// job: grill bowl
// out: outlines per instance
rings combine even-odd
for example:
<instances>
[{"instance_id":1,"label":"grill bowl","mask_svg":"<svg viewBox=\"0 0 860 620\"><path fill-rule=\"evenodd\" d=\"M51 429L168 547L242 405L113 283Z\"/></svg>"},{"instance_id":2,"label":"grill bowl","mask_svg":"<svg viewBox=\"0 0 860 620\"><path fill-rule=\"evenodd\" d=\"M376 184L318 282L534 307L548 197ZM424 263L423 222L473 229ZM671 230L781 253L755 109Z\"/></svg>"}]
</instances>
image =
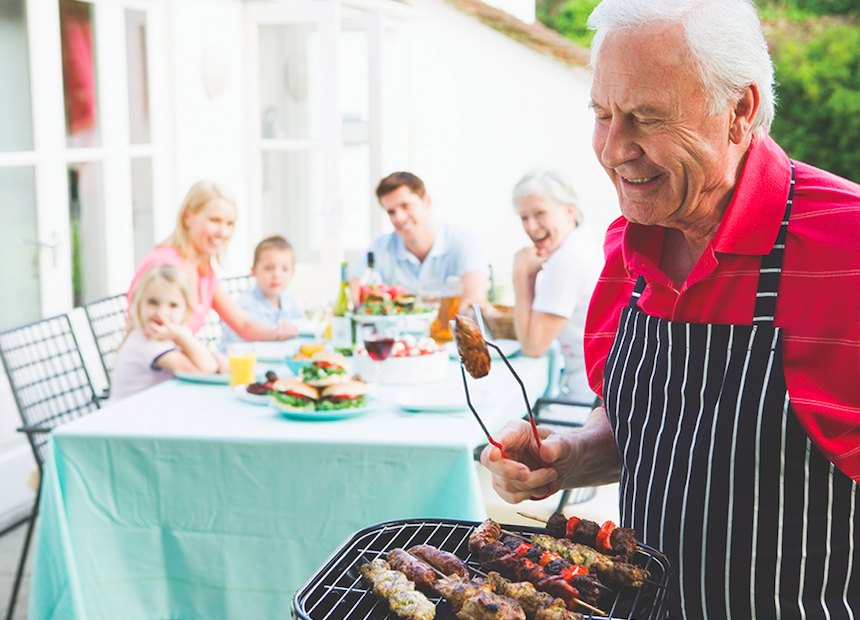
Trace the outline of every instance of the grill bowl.
<instances>
[{"instance_id":1,"label":"grill bowl","mask_svg":"<svg viewBox=\"0 0 860 620\"><path fill-rule=\"evenodd\" d=\"M292 615L295 620L399 620L386 603L375 596L360 576L359 567L397 547L406 548L419 544L430 544L466 560L471 568L480 568L476 558L472 558L468 548L468 539L478 522L435 519L414 519L383 523L363 529L353 534L336 549L324 563L296 593L292 600ZM608 616L590 615L580 608L576 610L587 618L661 620L665 617L664 604L672 567L663 555L651 548L640 544L641 549L630 561L646 568L652 575L642 588L623 587L612 583L604 584L611 588L597 604ZM449 603L436 595L427 597L437 605L436 620L457 620ZM528 537L536 533L543 533L542 529L502 524L503 529Z\"/></svg>"}]
</instances>

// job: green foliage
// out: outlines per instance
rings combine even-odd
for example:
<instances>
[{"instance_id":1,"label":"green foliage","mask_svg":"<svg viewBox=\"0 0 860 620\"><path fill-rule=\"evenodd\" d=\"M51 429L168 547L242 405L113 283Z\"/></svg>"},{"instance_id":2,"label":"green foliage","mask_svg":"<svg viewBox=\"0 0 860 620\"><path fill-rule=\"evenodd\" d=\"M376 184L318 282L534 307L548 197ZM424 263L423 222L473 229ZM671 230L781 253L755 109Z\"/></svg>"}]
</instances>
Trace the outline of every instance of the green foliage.
<instances>
[{"instance_id":1,"label":"green foliage","mask_svg":"<svg viewBox=\"0 0 860 620\"><path fill-rule=\"evenodd\" d=\"M593 36L593 32L589 30L586 25L588 17L600 0L538 0L536 7L537 17L539 21L577 43L586 47L590 46Z\"/></svg>"},{"instance_id":2,"label":"green foliage","mask_svg":"<svg viewBox=\"0 0 860 620\"><path fill-rule=\"evenodd\" d=\"M860 183L860 28L853 22L807 21L770 33L773 57L776 68L778 107L771 134L790 156Z\"/></svg>"}]
</instances>

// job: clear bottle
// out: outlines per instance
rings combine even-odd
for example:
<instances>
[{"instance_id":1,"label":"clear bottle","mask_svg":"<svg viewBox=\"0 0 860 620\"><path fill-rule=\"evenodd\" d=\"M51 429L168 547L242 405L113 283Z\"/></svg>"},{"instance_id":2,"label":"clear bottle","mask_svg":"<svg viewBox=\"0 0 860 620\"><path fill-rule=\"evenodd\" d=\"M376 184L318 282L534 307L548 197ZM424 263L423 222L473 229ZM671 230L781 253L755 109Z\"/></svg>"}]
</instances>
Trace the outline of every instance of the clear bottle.
<instances>
[{"instance_id":1,"label":"clear bottle","mask_svg":"<svg viewBox=\"0 0 860 620\"><path fill-rule=\"evenodd\" d=\"M365 296L369 293L371 288L374 288L383 282L381 275L375 268L375 260L373 252L367 252L367 268L360 279L359 294L359 298L356 303L360 306L364 301Z\"/></svg>"},{"instance_id":2,"label":"clear bottle","mask_svg":"<svg viewBox=\"0 0 860 620\"><path fill-rule=\"evenodd\" d=\"M355 343L355 339L352 318L354 307L348 280L348 269L347 263L342 263L341 270L341 286L334 306L331 327L331 340L335 349L352 349Z\"/></svg>"}]
</instances>

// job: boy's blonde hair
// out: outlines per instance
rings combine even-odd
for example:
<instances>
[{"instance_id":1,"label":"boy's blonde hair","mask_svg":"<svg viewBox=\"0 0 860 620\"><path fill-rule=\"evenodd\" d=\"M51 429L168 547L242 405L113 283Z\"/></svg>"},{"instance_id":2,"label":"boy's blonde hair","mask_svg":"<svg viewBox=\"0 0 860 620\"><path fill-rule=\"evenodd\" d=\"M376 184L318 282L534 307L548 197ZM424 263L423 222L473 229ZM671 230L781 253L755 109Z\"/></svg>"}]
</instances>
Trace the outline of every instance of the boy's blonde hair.
<instances>
[{"instance_id":1,"label":"boy's blonde hair","mask_svg":"<svg viewBox=\"0 0 860 620\"><path fill-rule=\"evenodd\" d=\"M289 251L292 255L293 249L290 243L283 237L279 235L274 235L263 240L257 245L255 249L252 267L256 267L263 252L274 249L282 251Z\"/></svg>"},{"instance_id":2,"label":"boy's blonde hair","mask_svg":"<svg viewBox=\"0 0 860 620\"><path fill-rule=\"evenodd\" d=\"M147 288L152 282L159 279L179 290L185 302L188 313L193 312L193 305L190 278L183 270L175 266L166 264L152 266L143 276L134 290L129 310L133 329L143 330L144 328L141 316L141 306Z\"/></svg>"},{"instance_id":3,"label":"boy's blonde hair","mask_svg":"<svg viewBox=\"0 0 860 620\"><path fill-rule=\"evenodd\" d=\"M225 189L210 181L199 181L191 187L181 204L177 218L174 233L159 245L171 245L177 247L182 255L186 256L190 245L190 241L184 219L186 213L196 214L205 207L208 202L215 199L222 199L228 202L236 208L235 200ZM215 257L220 264L229 242L225 242Z\"/></svg>"}]
</instances>

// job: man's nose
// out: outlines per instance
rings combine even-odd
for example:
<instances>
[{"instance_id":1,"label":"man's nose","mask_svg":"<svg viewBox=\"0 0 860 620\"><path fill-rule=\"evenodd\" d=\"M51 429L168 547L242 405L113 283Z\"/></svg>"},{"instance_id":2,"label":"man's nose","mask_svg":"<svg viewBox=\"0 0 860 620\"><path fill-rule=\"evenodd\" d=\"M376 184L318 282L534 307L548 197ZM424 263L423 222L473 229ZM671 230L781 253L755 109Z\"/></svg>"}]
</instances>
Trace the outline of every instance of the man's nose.
<instances>
[{"instance_id":1,"label":"man's nose","mask_svg":"<svg viewBox=\"0 0 860 620\"><path fill-rule=\"evenodd\" d=\"M620 119L613 119L602 136L603 140L599 154L602 164L608 168L615 168L640 156L642 151L635 141L635 137L628 123Z\"/></svg>"}]
</instances>

